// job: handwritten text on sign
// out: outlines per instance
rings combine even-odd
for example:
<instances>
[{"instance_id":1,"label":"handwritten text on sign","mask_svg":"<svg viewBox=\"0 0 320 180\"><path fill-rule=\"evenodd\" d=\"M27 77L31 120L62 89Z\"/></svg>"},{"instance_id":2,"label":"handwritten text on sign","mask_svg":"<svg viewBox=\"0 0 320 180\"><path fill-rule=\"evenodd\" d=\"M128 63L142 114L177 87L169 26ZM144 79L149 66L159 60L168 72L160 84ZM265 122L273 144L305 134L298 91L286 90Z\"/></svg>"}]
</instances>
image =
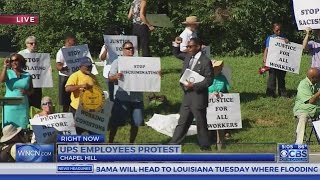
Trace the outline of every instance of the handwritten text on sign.
<instances>
[{"instance_id":1,"label":"handwritten text on sign","mask_svg":"<svg viewBox=\"0 0 320 180\"><path fill-rule=\"evenodd\" d=\"M240 97L238 93L225 93L222 97L218 98L213 95L214 94L209 94L209 102L207 110L207 120L208 128L209 130L226 129L237 129L242 128L241 112L240 107Z\"/></svg>"},{"instance_id":2,"label":"handwritten text on sign","mask_svg":"<svg viewBox=\"0 0 320 180\"><path fill-rule=\"evenodd\" d=\"M123 74L123 78L118 81L120 87L126 91L143 92L160 92L160 86L161 82L160 71L161 70L160 63L160 57L130 57L120 56L118 64L119 72Z\"/></svg>"},{"instance_id":3,"label":"handwritten text on sign","mask_svg":"<svg viewBox=\"0 0 320 180\"><path fill-rule=\"evenodd\" d=\"M277 69L294 73L299 74L300 65L302 54L302 49L303 51L302 45L290 42L291 43L285 43L284 39L276 38L270 38L268 51L266 63L266 66Z\"/></svg>"},{"instance_id":4,"label":"handwritten text on sign","mask_svg":"<svg viewBox=\"0 0 320 180\"><path fill-rule=\"evenodd\" d=\"M307 27L311 27L313 29L320 29L320 1L318 0L293 0L294 10L295 17L297 26L299 30L303 30L307 28Z\"/></svg>"},{"instance_id":5,"label":"handwritten text on sign","mask_svg":"<svg viewBox=\"0 0 320 180\"><path fill-rule=\"evenodd\" d=\"M92 61L92 58L87 44L83 44L83 45L74 46L69 48L62 48L62 53L70 72L71 73L75 72L79 70L80 60L81 58L86 57L90 58ZM95 75L99 73L98 72L95 65L93 63L93 67L91 73Z\"/></svg>"},{"instance_id":6,"label":"handwritten text on sign","mask_svg":"<svg viewBox=\"0 0 320 180\"><path fill-rule=\"evenodd\" d=\"M33 87L38 88L49 87L53 87L52 72L50 60L50 54L48 53L23 53L21 54L26 60L26 64L27 66L25 70L30 73L32 77Z\"/></svg>"}]
</instances>

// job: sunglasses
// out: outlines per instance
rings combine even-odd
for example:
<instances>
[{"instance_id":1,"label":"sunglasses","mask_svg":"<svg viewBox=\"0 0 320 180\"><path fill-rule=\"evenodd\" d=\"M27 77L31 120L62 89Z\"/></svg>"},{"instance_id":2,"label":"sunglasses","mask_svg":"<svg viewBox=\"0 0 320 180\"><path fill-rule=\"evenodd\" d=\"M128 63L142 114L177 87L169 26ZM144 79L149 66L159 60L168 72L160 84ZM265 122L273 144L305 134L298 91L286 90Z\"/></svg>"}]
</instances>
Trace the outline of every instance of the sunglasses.
<instances>
[{"instance_id":1,"label":"sunglasses","mask_svg":"<svg viewBox=\"0 0 320 180\"><path fill-rule=\"evenodd\" d=\"M31 45L36 45L36 43L34 42L30 42L32 43L27 43Z\"/></svg>"},{"instance_id":2,"label":"sunglasses","mask_svg":"<svg viewBox=\"0 0 320 180\"><path fill-rule=\"evenodd\" d=\"M18 62L20 60L16 59L10 59L11 62Z\"/></svg>"},{"instance_id":3,"label":"sunglasses","mask_svg":"<svg viewBox=\"0 0 320 180\"><path fill-rule=\"evenodd\" d=\"M126 48L123 49L130 50L134 50L134 47L128 47Z\"/></svg>"},{"instance_id":4,"label":"sunglasses","mask_svg":"<svg viewBox=\"0 0 320 180\"><path fill-rule=\"evenodd\" d=\"M195 47L198 45L187 45L186 48L190 48Z\"/></svg>"},{"instance_id":5,"label":"sunglasses","mask_svg":"<svg viewBox=\"0 0 320 180\"><path fill-rule=\"evenodd\" d=\"M46 103L42 103L42 105L52 105L52 102L44 102Z\"/></svg>"}]
</instances>

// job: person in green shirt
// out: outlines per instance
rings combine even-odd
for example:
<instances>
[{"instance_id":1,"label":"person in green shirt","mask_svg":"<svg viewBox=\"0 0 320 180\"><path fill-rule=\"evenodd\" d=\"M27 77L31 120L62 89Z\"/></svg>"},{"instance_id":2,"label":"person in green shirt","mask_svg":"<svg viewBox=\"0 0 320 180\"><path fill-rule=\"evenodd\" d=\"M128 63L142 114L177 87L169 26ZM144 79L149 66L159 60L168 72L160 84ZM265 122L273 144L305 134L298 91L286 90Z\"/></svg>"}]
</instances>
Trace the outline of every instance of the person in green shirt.
<instances>
[{"instance_id":1,"label":"person in green shirt","mask_svg":"<svg viewBox=\"0 0 320 180\"><path fill-rule=\"evenodd\" d=\"M308 119L313 118L319 115L320 105L320 85L319 80L320 82L319 74L320 76L320 72L318 69L314 68L310 68L307 73L307 77L305 79L301 80L297 89L297 94L294 107L293 109L294 115L298 118L298 122L296 130L296 144L302 144L305 130L305 126Z\"/></svg>"}]
</instances>

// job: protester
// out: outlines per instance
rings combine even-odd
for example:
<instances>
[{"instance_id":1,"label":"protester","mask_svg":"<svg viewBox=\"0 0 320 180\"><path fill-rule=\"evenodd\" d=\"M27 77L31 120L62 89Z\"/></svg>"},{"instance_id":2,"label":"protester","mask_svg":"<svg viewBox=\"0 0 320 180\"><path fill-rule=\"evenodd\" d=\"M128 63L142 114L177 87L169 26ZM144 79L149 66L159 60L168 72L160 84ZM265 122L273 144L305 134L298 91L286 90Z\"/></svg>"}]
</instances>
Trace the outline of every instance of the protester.
<instances>
[{"instance_id":1,"label":"protester","mask_svg":"<svg viewBox=\"0 0 320 180\"><path fill-rule=\"evenodd\" d=\"M69 109L70 112L74 114L73 115L74 117L77 109L78 109L80 102L80 95L81 91L90 90L93 86L98 85L99 87L99 84L95 76L96 75L91 74L92 66L93 68L91 59L87 57L84 57L80 59L80 69L71 75L66 83L65 87L65 91L71 93L71 101ZM81 134L84 130L80 128L77 128L77 134Z\"/></svg>"},{"instance_id":2,"label":"protester","mask_svg":"<svg viewBox=\"0 0 320 180\"><path fill-rule=\"evenodd\" d=\"M106 45L103 45L100 52L99 57L99 58L101 61L105 61L103 72L103 74L106 79L106 83L108 86L108 91L110 96L109 96L110 101L111 101L115 100L113 99L114 87L114 83L109 81L108 76L112 62L117 58L117 54L110 54L108 53L108 49ZM110 28L110 30L106 32L109 35L118 35L120 34L119 30L116 29L118 28Z\"/></svg>"},{"instance_id":3,"label":"protester","mask_svg":"<svg viewBox=\"0 0 320 180\"><path fill-rule=\"evenodd\" d=\"M314 30L315 36L316 38L317 39L308 41L310 36L310 32L313 30L309 27L305 29L306 33L305 37L302 44L304 49L307 50L308 50L312 57L312 60L311 67L316 67L314 68L320 69L320 34L320 30Z\"/></svg>"},{"instance_id":4,"label":"protester","mask_svg":"<svg viewBox=\"0 0 320 180\"><path fill-rule=\"evenodd\" d=\"M194 117L196 120L198 141L200 146L200 150L211 150L208 134L207 121L206 115L208 103L208 88L211 84L213 79L213 70L211 61L205 55L201 53L201 43L200 39L196 38L191 38L187 46L188 51L188 55L185 59L183 65L181 76L187 68L200 74L206 78L202 81L197 83L188 82L187 84L181 84L182 88L184 92L184 95L180 109L180 117L172 138L169 144L181 144L184 139Z\"/></svg>"},{"instance_id":5,"label":"protester","mask_svg":"<svg viewBox=\"0 0 320 180\"><path fill-rule=\"evenodd\" d=\"M34 92L29 96L28 95L29 105L35 107L39 109L41 108L41 102L42 92L42 88L33 88ZM25 39L26 49L19 51L18 54L31 53L36 53L37 42L36 37L32 36L30 36Z\"/></svg>"},{"instance_id":6,"label":"protester","mask_svg":"<svg viewBox=\"0 0 320 180\"><path fill-rule=\"evenodd\" d=\"M63 106L63 112L67 112L69 111L70 101L70 93L65 91L65 85L67 81L70 74L70 73L62 53L62 48L69 48L75 45L76 43L76 37L72 34L66 34L64 40L64 46L61 48L59 50L56 55L56 67L59 72L59 104Z\"/></svg>"},{"instance_id":7,"label":"protester","mask_svg":"<svg viewBox=\"0 0 320 180\"><path fill-rule=\"evenodd\" d=\"M151 56L149 46L150 36L150 32L148 31L153 31L155 28L151 25L146 17L147 7L147 0L134 0L131 5L128 15L128 19L133 19L133 35L136 35L138 38L139 49L141 48L143 57L149 57Z\"/></svg>"},{"instance_id":8,"label":"protester","mask_svg":"<svg viewBox=\"0 0 320 180\"><path fill-rule=\"evenodd\" d=\"M0 143L2 143L4 144L0 146L0 162L15 162L16 156L16 144L19 143L25 143L29 142L25 139L25 136L23 132L21 127L18 127L18 128L11 124L7 124L2 130L2 134L3 134L0 140Z\"/></svg>"},{"instance_id":9,"label":"protester","mask_svg":"<svg viewBox=\"0 0 320 180\"><path fill-rule=\"evenodd\" d=\"M213 81L211 85L208 89L209 93L213 93L213 95L215 98L219 98L223 96L223 93L229 93L230 87L229 83L226 77L222 74L222 70L224 66L224 62L222 61L216 60L212 60L213 72L214 70L214 76ZM219 150L222 148L224 141L224 139L228 139L230 138L230 134L229 130L228 132L224 130L218 130L209 132L211 138L212 137L216 136L217 149ZM215 134L212 132L216 132Z\"/></svg>"},{"instance_id":10,"label":"protester","mask_svg":"<svg viewBox=\"0 0 320 180\"><path fill-rule=\"evenodd\" d=\"M33 118L35 118L43 116L47 116L54 113L53 104L53 103L50 97L46 96L42 98L41 103L41 107L42 111L35 115ZM36 138L34 132L31 140L31 143L36 143Z\"/></svg>"},{"instance_id":11,"label":"protester","mask_svg":"<svg viewBox=\"0 0 320 180\"><path fill-rule=\"evenodd\" d=\"M270 97L276 97L276 80L278 83L278 92L279 96L286 97L287 97L287 94L285 84L285 79L286 71L281 70L272 68L269 68L269 75L267 85L266 95ZM274 34L267 37L266 41L265 46L263 61L264 65L266 65L266 61L267 57L269 44L270 38L277 38L282 39L287 43L289 42L288 39L284 38L282 34L281 33L281 24L277 23L274 23L273 26L273 32Z\"/></svg>"},{"instance_id":12,"label":"protester","mask_svg":"<svg viewBox=\"0 0 320 180\"><path fill-rule=\"evenodd\" d=\"M133 144L135 140L138 133L138 127L142 125L144 121L143 116L143 111L144 107L143 100L143 92L129 92L124 90L118 86L118 80L123 78L123 74L119 73L118 60L117 58L112 64L109 76L109 80L115 83L114 99L114 103L110 120L109 125L110 133L109 140L110 144L114 142L114 138L117 132L118 127L125 124L126 119L131 118L131 122L130 137L129 142ZM134 56L134 48L132 42L128 41L123 44L122 49L124 56Z\"/></svg>"},{"instance_id":13,"label":"protester","mask_svg":"<svg viewBox=\"0 0 320 180\"><path fill-rule=\"evenodd\" d=\"M320 113L320 90L319 92L320 86L320 82L319 84L320 79L319 75L320 71L316 68L310 68L307 73L307 77L305 79L301 80L297 89L297 94L294 107L293 109L294 115L298 118L298 122L296 130L296 144L303 144L303 140L304 136L305 126L308 119L317 117Z\"/></svg>"},{"instance_id":14,"label":"protester","mask_svg":"<svg viewBox=\"0 0 320 180\"><path fill-rule=\"evenodd\" d=\"M32 94L33 90L32 79L30 74L24 70L26 66L26 61L24 57L19 54L15 53L10 55L10 59L4 60L4 65L2 71L0 75L0 82L5 83L6 90L5 97L22 97L23 99L21 103L16 105L4 105L4 111L2 119L3 119L3 126L10 124L12 124L17 127L21 127L22 129L26 130L29 122L29 107L28 96Z\"/></svg>"}]
</instances>

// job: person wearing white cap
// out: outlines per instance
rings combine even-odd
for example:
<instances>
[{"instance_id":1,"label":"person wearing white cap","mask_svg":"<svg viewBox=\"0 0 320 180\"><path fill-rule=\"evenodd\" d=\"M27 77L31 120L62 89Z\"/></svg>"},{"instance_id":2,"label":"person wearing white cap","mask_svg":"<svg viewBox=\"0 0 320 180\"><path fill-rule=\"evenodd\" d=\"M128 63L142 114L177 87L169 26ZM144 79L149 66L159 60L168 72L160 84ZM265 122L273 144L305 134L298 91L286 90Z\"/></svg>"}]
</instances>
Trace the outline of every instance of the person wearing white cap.
<instances>
[{"instance_id":1,"label":"person wearing white cap","mask_svg":"<svg viewBox=\"0 0 320 180\"><path fill-rule=\"evenodd\" d=\"M1 143L5 144L2 146L0 146L0 162L14 162L15 160L16 149L15 147L16 143L26 143L26 139L25 139L23 134L22 133L22 128L20 127L16 127L11 124L9 124L2 129L2 134L3 134L0 140L0 144Z\"/></svg>"}]
</instances>

